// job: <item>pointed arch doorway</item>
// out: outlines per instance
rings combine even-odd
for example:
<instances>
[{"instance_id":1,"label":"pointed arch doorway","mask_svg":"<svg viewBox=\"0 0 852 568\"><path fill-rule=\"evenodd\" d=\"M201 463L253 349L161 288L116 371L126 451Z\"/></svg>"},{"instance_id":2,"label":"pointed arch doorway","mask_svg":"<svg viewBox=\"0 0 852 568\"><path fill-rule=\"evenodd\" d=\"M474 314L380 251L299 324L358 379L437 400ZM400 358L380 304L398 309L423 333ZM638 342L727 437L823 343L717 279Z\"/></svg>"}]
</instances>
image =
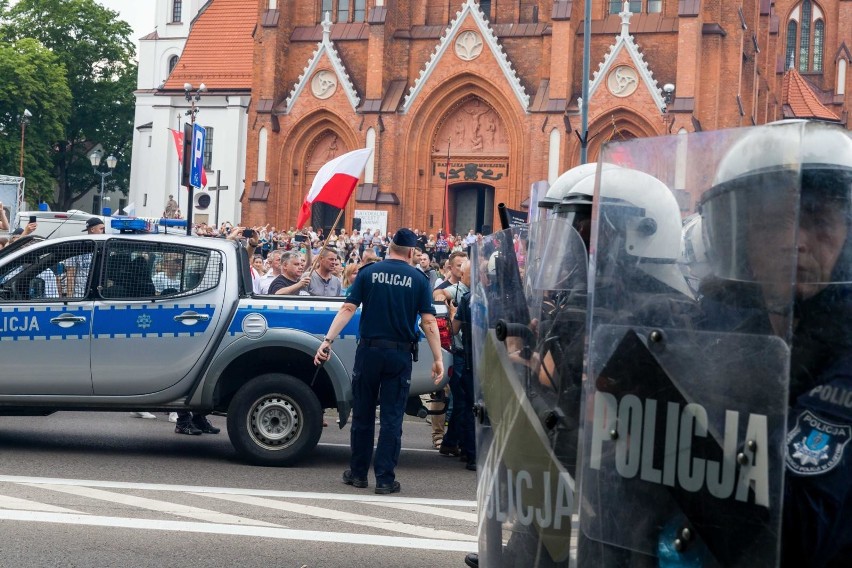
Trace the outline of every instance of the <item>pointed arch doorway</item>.
<instances>
[{"instance_id":1,"label":"pointed arch doorway","mask_svg":"<svg viewBox=\"0 0 852 568\"><path fill-rule=\"evenodd\" d=\"M466 235L470 229L485 234L491 233L494 227L493 220L495 187L484 183L471 182L454 184L450 185L448 199L449 209L450 229L453 234Z\"/></svg>"}]
</instances>

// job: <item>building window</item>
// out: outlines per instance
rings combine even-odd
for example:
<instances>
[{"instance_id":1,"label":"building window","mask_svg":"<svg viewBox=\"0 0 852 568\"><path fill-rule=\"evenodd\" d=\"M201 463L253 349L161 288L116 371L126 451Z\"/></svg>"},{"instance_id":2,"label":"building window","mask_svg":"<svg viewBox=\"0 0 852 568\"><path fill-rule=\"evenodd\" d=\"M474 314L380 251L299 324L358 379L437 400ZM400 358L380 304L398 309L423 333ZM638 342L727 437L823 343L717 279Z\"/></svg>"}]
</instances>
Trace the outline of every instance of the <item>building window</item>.
<instances>
[{"instance_id":1,"label":"building window","mask_svg":"<svg viewBox=\"0 0 852 568\"><path fill-rule=\"evenodd\" d=\"M634 13L639 13L643 12L643 4L645 4L646 11L649 13L653 13L660 12L662 7L662 0L629 0L628 5L629 12ZM610 0L609 5L609 14L620 14L624 7L624 0Z\"/></svg>"},{"instance_id":2,"label":"building window","mask_svg":"<svg viewBox=\"0 0 852 568\"><path fill-rule=\"evenodd\" d=\"M268 138L268 134L266 128L262 127L259 132L258 141L258 160L256 181L265 181L266 177L267 156Z\"/></svg>"},{"instance_id":3,"label":"building window","mask_svg":"<svg viewBox=\"0 0 852 568\"><path fill-rule=\"evenodd\" d=\"M486 19L490 20L491 16L491 4L492 4L491 0L480 0L479 7Z\"/></svg>"},{"instance_id":4,"label":"building window","mask_svg":"<svg viewBox=\"0 0 852 568\"><path fill-rule=\"evenodd\" d=\"M347 23L352 22L359 23L365 21L366 13L366 0L320 0L320 8L319 21L321 22L324 18L326 13L329 13L330 19L336 23Z\"/></svg>"},{"instance_id":5,"label":"building window","mask_svg":"<svg viewBox=\"0 0 852 568\"><path fill-rule=\"evenodd\" d=\"M171 74L178 62L179 58L177 55L174 55L169 58L168 63L168 74Z\"/></svg>"},{"instance_id":6,"label":"building window","mask_svg":"<svg viewBox=\"0 0 852 568\"><path fill-rule=\"evenodd\" d=\"M793 9L788 19L786 44L786 66L795 68L802 72L822 73L823 69L825 33L825 24L822 12L818 5L809 0L805 0Z\"/></svg>"},{"instance_id":7,"label":"building window","mask_svg":"<svg viewBox=\"0 0 852 568\"><path fill-rule=\"evenodd\" d=\"M786 51L785 66L788 68L795 68L796 36L797 38L797 24L795 20L789 20L787 28L787 36Z\"/></svg>"},{"instance_id":8,"label":"building window","mask_svg":"<svg viewBox=\"0 0 852 568\"><path fill-rule=\"evenodd\" d=\"M203 151L203 166L208 171L212 171L213 165L212 154L213 156L213 145L214 131L213 127L205 127L206 132Z\"/></svg>"},{"instance_id":9,"label":"building window","mask_svg":"<svg viewBox=\"0 0 852 568\"><path fill-rule=\"evenodd\" d=\"M365 0L354 0L353 17L353 22L364 22L365 18Z\"/></svg>"},{"instance_id":10,"label":"building window","mask_svg":"<svg viewBox=\"0 0 852 568\"><path fill-rule=\"evenodd\" d=\"M173 0L172 9L172 20L171 18L172 23L181 23L182 7L182 0Z\"/></svg>"},{"instance_id":11,"label":"building window","mask_svg":"<svg viewBox=\"0 0 852 568\"><path fill-rule=\"evenodd\" d=\"M823 51L824 35L824 24L823 20L816 20L814 27L814 42L813 71L818 72L822 72Z\"/></svg>"}]
</instances>

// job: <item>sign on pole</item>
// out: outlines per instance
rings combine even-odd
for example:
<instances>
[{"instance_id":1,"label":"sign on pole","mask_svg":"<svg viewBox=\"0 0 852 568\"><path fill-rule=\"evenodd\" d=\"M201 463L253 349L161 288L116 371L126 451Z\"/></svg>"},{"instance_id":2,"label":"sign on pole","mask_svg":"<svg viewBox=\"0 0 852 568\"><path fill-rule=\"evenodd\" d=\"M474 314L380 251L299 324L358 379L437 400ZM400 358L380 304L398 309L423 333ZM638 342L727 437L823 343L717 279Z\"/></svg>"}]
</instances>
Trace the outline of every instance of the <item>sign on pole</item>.
<instances>
[{"instance_id":1,"label":"sign on pole","mask_svg":"<svg viewBox=\"0 0 852 568\"><path fill-rule=\"evenodd\" d=\"M190 177L190 185L196 188L202 188L203 154L204 145L206 134L206 129L197 124L194 124L192 143L192 153Z\"/></svg>"}]
</instances>

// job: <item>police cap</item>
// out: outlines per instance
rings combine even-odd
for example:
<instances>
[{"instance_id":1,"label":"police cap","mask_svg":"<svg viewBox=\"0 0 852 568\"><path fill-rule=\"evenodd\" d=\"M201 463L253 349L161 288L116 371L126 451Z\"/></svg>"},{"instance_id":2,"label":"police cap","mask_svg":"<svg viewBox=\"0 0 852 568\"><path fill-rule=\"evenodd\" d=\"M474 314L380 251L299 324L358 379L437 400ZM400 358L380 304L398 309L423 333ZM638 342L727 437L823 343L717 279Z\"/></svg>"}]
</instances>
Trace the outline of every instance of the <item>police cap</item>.
<instances>
[{"instance_id":1,"label":"police cap","mask_svg":"<svg viewBox=\"0 0 852 568\"><path fill-rule=\"evenodd\" d=\"M413 231L406 228L400 228L393 237L393 241L397 246L406 247L416 247L418 243L417 238Z\"/></svg>"}]
</instances>

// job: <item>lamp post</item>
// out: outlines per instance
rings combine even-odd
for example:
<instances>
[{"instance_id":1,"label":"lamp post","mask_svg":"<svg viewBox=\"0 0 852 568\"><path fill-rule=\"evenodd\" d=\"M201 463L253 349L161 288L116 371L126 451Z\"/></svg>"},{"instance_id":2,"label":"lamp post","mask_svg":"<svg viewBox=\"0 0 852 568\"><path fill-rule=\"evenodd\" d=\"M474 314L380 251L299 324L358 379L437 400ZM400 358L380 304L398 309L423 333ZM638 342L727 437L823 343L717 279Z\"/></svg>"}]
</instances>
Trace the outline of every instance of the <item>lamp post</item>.
<instances>
[{"instance_id":1,"label":"lamp post","mask_svg":"<svg viewBox=\"0 0 852 568\"><path fill-rule=\"evenodd\" d=\"M106 158L106 162L108 170L102 172L99 168L102 157L102 152L98 150L90 154L90 161L94 171L97 174L101 176L100 201L100 214L103 215L104 207L103 208L104 197L105 178L111 176L117 163L117 158L111 154Z\"/></svg>"},{"instance_id":2,"label":"lamp post","mask_svg":"<svg viewBox=\"0 0 852 568\"><path fill-rule=\"evenodd\" d=\"M190 107L185 113L190 119L190 128L184 131L185 141L187 136L192 140L195 118L200 109L196 106L196 102L200 101L202 93L207 91L206 84L201 83L195 91L193 85L188 82L184 84L185 97L186 101L190 103ZM193 188L191 184L187 183L188 199L186 210L186 234L190 237L192 233L193 203ZM190 161L185 154L183 162L184 167L188 167ZM185 179L188 179L188 174L184 173Z\"/></svg>"},{"instance_id":3,"label":"lamp post","mask_svg":"<svg viewBox=\"0 0 852 568\"><path fill-rule=\"evenodd\" d=\"M30 118L32 117L32 113L28 109L24 109L24 111L21 120L21 141L20 162L19 177L23 178L24 165L25 143L25 133L26 127L29 122Z\"/></svg>"},{"instance_id":4,"label":"lamp post","mask_svg":"<svg viewBox=\"0 0 852 568\"><path fill-rule=\"evenodd\" d=\"M664 124L666 125L668 133L671 133L672 126L674 121L674 116L669 117L669 106L674 102L675 85L671 83L666 83L662 88L665 104L663 108L664 120Z\"/></svg>"}]
</instances>

